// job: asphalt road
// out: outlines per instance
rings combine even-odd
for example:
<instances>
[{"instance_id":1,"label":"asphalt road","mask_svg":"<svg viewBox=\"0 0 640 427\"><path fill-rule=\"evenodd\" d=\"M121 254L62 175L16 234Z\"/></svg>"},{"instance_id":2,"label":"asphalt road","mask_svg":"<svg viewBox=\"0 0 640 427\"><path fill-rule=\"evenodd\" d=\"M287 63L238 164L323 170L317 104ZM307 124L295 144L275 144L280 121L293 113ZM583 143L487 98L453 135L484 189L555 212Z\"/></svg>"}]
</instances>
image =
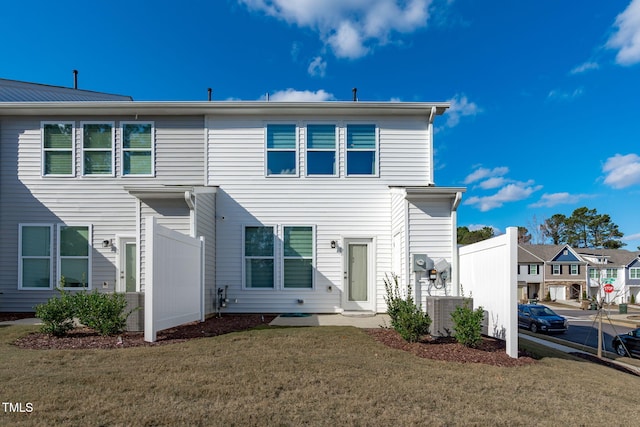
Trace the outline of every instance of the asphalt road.
<instances>
[{"instance_id":1,"label":"asphalt road","mask_svg":"<svg viewBox=\"0 0 640 427\"><path fill-rule=\"evenodd\" d=\"M590 318L597 313L594 311L575 309L563 309L554 307L555 312L565 317L569 320L569 329L566 333L560 334L555 334L554 337L562 339L597 349L598 335L598 321ZM603 318L602 327L603 333L604 351L614 353L614 349L611 346L611 341L614 336L619 334L623 334L633 329L633 328L616 325L610 323L605 315ZM536 334L543 338L543 334Z\"/></svg>"}]
</instances>

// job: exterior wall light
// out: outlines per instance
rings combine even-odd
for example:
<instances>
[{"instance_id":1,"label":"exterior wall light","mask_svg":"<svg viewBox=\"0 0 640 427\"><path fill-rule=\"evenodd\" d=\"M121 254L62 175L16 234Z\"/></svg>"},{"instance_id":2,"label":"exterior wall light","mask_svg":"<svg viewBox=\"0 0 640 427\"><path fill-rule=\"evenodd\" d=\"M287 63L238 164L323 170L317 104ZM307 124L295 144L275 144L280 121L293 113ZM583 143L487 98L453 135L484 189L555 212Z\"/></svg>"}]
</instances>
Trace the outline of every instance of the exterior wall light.
<instances>
[{"instance_id":1,"label":"exterior wall light","mask_svg":"<svg viewBox=\"0 0 640 427\"><path fill-rule=\"evenodd\" d=\"M332 240L331 243L331 248L334 249L337 247L337 242L334 240Z\"/></svg>"}]
</instances>

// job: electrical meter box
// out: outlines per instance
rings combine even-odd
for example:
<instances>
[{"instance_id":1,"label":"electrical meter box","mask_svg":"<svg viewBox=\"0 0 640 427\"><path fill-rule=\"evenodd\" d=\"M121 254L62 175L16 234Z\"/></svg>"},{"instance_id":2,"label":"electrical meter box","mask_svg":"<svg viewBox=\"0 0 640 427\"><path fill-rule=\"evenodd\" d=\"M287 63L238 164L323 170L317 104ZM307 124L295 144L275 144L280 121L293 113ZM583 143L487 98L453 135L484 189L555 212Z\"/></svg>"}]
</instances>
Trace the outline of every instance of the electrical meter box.
<instances>
[{"instance_id":1,"label":"electrical meter box","mask_svg":"<svg viewBox=\"0 0 640 427\"><path fill-rule=\"evenodd\" d=\"M412 257L413 272L426 272L429 267L428 262L428 258L426 254L413 254Z\"/></svg>"}]
</instances>

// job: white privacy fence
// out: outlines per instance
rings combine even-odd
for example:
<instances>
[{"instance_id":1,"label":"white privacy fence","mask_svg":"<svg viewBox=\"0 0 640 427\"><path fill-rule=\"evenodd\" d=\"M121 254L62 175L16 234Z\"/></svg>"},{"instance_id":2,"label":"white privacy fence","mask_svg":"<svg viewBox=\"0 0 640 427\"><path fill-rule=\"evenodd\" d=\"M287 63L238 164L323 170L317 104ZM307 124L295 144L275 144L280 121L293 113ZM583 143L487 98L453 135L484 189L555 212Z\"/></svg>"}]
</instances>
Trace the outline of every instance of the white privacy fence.
<instances>
[{"instance_id":1,"label":"white privacy fence","mask_svg":"<svg viewBox=\"0 0 640 427\"><path fill-rule=\"evenodd\" d=\"M146 263L145 298L144 341L152 342L156 340L156 335L158 331L197 320L204 321L204 279L203 275L204 245L204 240L190 237L186 235L157 224L156 218L149 216L146 220Z\"/></svg>"},{"instance_id":2,"label":"white privacy fence","mask_svg":"<svg viewBox=\"0 0 640 427\"><path fill-rule=\"evenodd\" d=\"M509 356L517 358L518 352L517 297L517 228L509 227L506 234L487 240L461 247L459 251L460 284L465 296L473 298L474 308L482 306L485 312L489 335L504 340L506 344L506 352Z\"/></svg>"}]
</instances>

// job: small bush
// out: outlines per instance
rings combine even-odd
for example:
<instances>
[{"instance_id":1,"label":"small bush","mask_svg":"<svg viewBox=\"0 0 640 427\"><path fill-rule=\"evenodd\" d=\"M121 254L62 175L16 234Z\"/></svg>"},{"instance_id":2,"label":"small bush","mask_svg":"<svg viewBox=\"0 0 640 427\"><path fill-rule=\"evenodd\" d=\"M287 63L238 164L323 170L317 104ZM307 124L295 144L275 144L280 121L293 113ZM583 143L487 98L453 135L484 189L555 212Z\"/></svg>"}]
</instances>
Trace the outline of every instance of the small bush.
<instances>
[{"instance_id":1,"label":"small bush","mask_svg":"<svg viewBox=\"0 0 640 427\"><path fill-rule=\"evenodd\" d=\"M421 336L429 333L429 328L431 324L431 320L427 314L423 312L421 308L416 305L411 294L412 289L409 284L407 288L407 297L403 298L399 289L398 276L392 275L393 283L387 276L384 281L386 292L385 301L387 305L387 312L391 319L391 325L407 342L417 342Z\"/></svg>"},{"instance_id":2,"label":"small bush","mask_svg":"<svg viewBox=\"0 0 640 427\"><path fill-rule=\"evenodd\" d=\"M74 328L74 306L73 295L59 288L60 296L49 299L46 303L40 304L35 307L36 317L42 320L43 324L41 328L42 332L56 336L62 336Z\"/></svg>"},{"instance_id":3,"label":"small bush","mask_svg":"<svg viewBox=\"0 0 640 427\"><path fill-rule=\"evenodd\" d=\"M630 302L631 304L635 304L636 303L636 299L635 294L631 294L630 298Z\"/></svg>"},{"instance_id":4,"label":"small bush","mask_svg":"<svg viewBox=\"0 0 640 427\"><path fill-rule=\"evenodd\" d=\"M479 307L474 311L469 306L469 300L466 300L462 306L457 306L455 310L451 313L452 318L454 322L454 336L458 342L468 347L476 347L481 340L482 321L484 316L484 312L483 307Z\"/></svg>"},{"instance_id":5,"label":"small bush","mask_svg":"<svg viewBox=\"0 0 640 427\"><path fill-rule=\"evenodd\" d=\"M92 293L84 292L80 292L74 296L74 303L75 311L80 323L96 331L101 335L113 335L122 332L125 328L128 315L124 313L126 306L125 294L119 293L105 294L94 290Z\"/></svg>"}]
</instances>

